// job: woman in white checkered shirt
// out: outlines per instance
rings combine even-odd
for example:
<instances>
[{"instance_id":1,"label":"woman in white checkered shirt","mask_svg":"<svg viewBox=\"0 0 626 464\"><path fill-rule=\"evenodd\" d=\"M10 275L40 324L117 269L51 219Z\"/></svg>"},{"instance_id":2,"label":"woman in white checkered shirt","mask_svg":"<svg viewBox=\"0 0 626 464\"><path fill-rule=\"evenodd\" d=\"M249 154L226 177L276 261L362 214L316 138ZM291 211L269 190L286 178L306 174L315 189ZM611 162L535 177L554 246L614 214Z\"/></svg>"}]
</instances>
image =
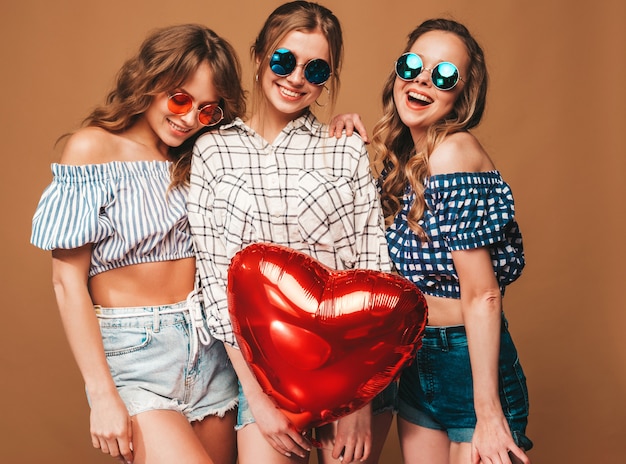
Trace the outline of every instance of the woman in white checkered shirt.
<instances>
[{"instance_id":1,"label":"woman in white checkered shirt","mask_svg":"<svg viewBox=\"0 0 626 464\"><path fill-rule=\"evenodd\" d=\"M238 349L228 313L226 290L228 266L233 256L247 245L257 242L273 242L306 253L333 269L365 268L386 271L390 270L378 195L370 171L368 154L360 137L329 138L327 129L309 110L319 102L336 99L343 45L339 22L329 10L312 2L292 2L277 8L267 20L253 47L256 70L251 115L244 121L240 119L200 137L194 150L188 211L198 254L198 265L210 327L214 336L224 340L241 384L238 436L240 463L301 462L307 459L311 446L262 390ZM316 431L324 446L318 454L322 463L335 461L343 453L344 462L369 458L366 462L377 462L391 421L395 394L394 390L387 404L372 408L372 404Z\"/></svg>"}]
</instances>

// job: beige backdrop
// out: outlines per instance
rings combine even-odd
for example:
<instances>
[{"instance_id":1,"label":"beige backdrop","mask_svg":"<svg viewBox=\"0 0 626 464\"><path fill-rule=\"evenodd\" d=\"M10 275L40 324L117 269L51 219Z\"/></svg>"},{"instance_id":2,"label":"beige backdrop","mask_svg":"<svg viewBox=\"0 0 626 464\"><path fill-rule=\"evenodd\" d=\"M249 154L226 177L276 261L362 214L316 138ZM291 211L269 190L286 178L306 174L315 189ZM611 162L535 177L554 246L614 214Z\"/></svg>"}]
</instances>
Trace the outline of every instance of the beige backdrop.
<instances>
[{"instance_id":1,"label":"beige backdrop","mask_svg":"<svg viewBox=\"0 0 626 464\"><path fill-rule=\"evenodd\" d=\"M525 243L528 264L524 276L507 291L505 306L529 381L531 408L529 435L537 444L531 454L534 463L623 463L626 450L626 383L624 243L625 154L626 6L622 0L539 1L489 0L477 1L327 0L323 3L335 12L344 26L346 57L338 110L361 112L370 129L378 117L381 83L404 45L406 34L423 19L444 14L466 23L485 47L492 80L487 113L478 135L513 188ZM58 158L52 147L57 136L76 127L91 107L102 100L119 66L152 28L182 22L203 22L231 40L245 65L246 84L250 79L248 49L265 16L281 2L273 0L204 1L128 0L91 1L79 0L22 0L2 3L0 10L0 47L1 69L0 124L5 162L0 183L3 221L0 234L3 307L0 328L0 399L0 461L7 463L113 463L91 447L88 431L88 411L81 380L65 341L51 288L50 255L29 245L30 220L42 190L50 180L49 164ZM388 438L383 463L400 463L395 430Z\"/></svg>"}]
</instances>

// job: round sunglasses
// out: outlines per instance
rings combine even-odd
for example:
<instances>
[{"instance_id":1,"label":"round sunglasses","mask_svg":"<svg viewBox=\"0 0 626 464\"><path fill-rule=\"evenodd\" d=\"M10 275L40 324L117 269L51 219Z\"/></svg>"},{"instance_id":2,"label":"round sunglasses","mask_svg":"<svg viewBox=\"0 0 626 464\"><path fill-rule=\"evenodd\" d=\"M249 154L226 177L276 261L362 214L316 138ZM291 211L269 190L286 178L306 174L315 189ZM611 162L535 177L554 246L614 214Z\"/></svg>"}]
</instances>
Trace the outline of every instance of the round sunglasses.
<instances>
[{"instance_id":1,"label":"round sunglasses","mask_svg":"<svg viewBox=\"0 0 626 464\"><path fill-rule=\"evenodd\" d=\"M447 62L440 62L431 69L425 68L421 57L414 53L405 53L396 60L395 67L395 72L399 79L406 81L413 81L420 75L422 71L429 71L431 75L431 79L434 86L439 90L448 91L453 89L457 84L459 80L464 80L460 77L458 68L453 63Z\"/></svg>"},{"instance_id":2,"label":"round sunglasses","mask_svg":"<svg viewBox=\"0 0 626 464\"><path fill-rule=\"evenodd\" d=\"M188 94L181 92L168 95L168 107L169 111L177 115L185 115L194 109L193 98ZM197 108L198 115L197 115L199 123L204 126L212 126L218 124L224 117L223 111L218 104L210 103Z\"/></svg>"},{"instance_id":3,"label":"round sunglasses","mask_svg":"<svg viewBox=\"0 0 626 464\"><path fill-rule=\"evenodd\" d=\"M269 62L269 66L273 73L281 77L289 76L298 66L303 66L304 76L309 83L320 86L327 82L330 77L331 73L330 65L323 59L313 59L304 64L298 65L295 55L290 50L283 48L278 48L270 57Z\"/></svg>"}]
</instances>

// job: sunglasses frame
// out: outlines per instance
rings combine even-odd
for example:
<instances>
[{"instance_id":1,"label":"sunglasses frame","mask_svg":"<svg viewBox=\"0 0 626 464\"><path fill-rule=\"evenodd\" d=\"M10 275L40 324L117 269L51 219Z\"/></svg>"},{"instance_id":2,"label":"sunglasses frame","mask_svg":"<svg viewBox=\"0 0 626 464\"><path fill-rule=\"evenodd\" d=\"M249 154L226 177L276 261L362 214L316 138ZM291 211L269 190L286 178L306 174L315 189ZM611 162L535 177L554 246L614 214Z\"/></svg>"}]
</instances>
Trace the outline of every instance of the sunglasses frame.
<instances>
[{"instance_id":1,"label":"sunglasses frame","mask_svg":"<svg viewBox=\"0 0 626 464\"><path fill-rule=\"evenodd\" d=\"M220 123L224 117L224 112L220 105L215 103L208 103L197 108L195 107L193 98L187 93L178 91L173 93L168 93L168 110L174 114L181 116L188 114L196 108L198 122L205 127L211 127ZM202 111L207 108L217 108L219 111L219 119L209 124L204 124L201 120ZM179 105L172 99L178 96L183 96L189 100L189 109L184 111L178 112L171 107L170 104L180 107L184 105Z\"/></svg>"},{"instance_id":2,"label":"sunglasses frame","mask_svg":"<svg viewBox=\"0 0 626 464\"><path fill-rule=\"evenodd\" d=\"M394 70L397 77L406 82L414 81L422 72L427 71L430 73L431 82L436 89L443 91L449 91L455 88L459 81L465 81L460 75L460 72L457 66L453 63L446 61L441 61L431 68L426 68L421 56L412 52L405 52L396 61L394 65ZM401 76L398 70L399 62L404 58L411 55L419 58L421 65L419 68L415 68L414 71L420 70L415 75L415 77L408 79ZM438 68L442 65L451 65L455 70L456 80L451 87L445 88L440 87L437 83L434 73L435 71L439 76ZM404 66L406 66L406 58L404 61Z\"/></svg>"},{"instance_id":3,"label":"sunglasses frame","mask_svg":"<svg viewBox=\"0 0 626 464\"><path fill-rule=\"evenodd\" d=\"M271 71L276 75L280 77L285 77L291 75L297 67L303 67L303 73L305 78L311 85L322 86L331 78L332 73L330 65L326 60L319 58L314 58L303 64L298 64L295 55L291 50L284 48L278 48L269 56L268 65ZM306 71L311 67L322 63L328 68L328 74L324 80L318 83L311 81ZM281 63L275 63L273 66L274 57L278 54L281 58L284 56L291 57L289 60L288 66L292 66L291 61L293 62L293 68L288 72L283 74L275 71L274 67L279 64L285 69L287 68Z\"/></svg>"}]
</instances>

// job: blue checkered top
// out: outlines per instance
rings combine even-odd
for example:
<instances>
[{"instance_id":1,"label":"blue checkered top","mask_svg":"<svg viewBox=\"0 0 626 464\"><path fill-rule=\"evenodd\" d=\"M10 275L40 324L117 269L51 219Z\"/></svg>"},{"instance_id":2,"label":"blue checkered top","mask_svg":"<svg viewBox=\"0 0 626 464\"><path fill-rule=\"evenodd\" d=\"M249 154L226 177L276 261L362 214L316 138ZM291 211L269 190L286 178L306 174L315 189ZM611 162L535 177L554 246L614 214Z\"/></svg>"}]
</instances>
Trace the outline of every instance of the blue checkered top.
<instances>
[{"instance_id":1,"label":"blue checkered top","mask_svg":"<svg viewBox=\"0 0 626 464\"><path fill-rule=\"evenodd\" d=\"M387 231L387 237L390 255L398 271L415 283L426 294L450 298L460 298L459 283L450 251L489 247L494 269L502 295L506 286L520 276L525 263L521 234L514 217L514 201L510 187L503 180L499 172L495 170L488 172L453 173L433 176L426 180L425 200L428 208L419 223L430 239L423 243L408 226L406 219L410 207L415 197L409 186L404 196L402 208Z\"/></svg>"}]
</instances>

